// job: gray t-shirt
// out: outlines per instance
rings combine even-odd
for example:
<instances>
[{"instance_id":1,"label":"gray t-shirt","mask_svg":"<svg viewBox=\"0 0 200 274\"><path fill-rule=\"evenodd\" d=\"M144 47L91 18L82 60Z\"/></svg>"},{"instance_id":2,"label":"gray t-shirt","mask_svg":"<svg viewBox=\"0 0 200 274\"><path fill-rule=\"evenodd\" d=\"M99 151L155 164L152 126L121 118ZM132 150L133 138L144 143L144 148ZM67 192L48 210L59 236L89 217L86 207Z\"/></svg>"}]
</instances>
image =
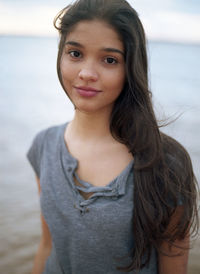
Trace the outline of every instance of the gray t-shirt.
<instances>
[{"instance_id":1,"label":"gray t-shirt","mask_svg":"<svg viewBox=\"0 0 200 274\"><path fill-rule=\"evenodd\" d=\"M44 274L104 274L125 273L116 269L117 266L127 266L131 261L131 257L128 255L134 246L134 240L132 230L134 201L133 200L134 183L133 172L133 160L128 165L117 177L104 187L95 187L91 184L83 181L75 174L78 162L69 152L65 144L64 137L64 133L67 123L49 128L38 133L35 138L31 147L28 152L27 156L33 168L40 179L41 191L40 200L42 213L48 225L52 238L52 251L46 262ZM154 249L151 257L149 265L141 270L140 274L157 274L157 256ZM81 195L79 190L95 193L89 199L85 200ZM74 174L83 186L79 187L74 182Z\"/></svg>"}]
</instances>

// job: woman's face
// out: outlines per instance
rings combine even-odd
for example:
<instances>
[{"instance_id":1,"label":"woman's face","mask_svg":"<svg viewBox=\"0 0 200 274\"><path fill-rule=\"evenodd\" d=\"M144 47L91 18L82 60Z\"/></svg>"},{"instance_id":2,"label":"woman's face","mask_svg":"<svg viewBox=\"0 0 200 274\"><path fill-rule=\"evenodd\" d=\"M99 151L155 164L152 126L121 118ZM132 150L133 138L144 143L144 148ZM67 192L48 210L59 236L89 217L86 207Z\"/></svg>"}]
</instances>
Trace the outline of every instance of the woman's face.
<instances>
[{"instance_id":1,"label":"woman's face","mask_svg":"<svg viewBox=\"0 0 200 274\"><path fill-rule=\"evenodd\" d=\"M123 43L118 34L111 26L101 21L95 20L91 21L82 21L76 24L71 32L67 35L60 64L61 73L64 87L71 100L77 109L84 112L89 112L106 111L111 112L114 102L120 94L123 88L125 80L125 72L124 49Z\"/></svg>"}]
</instances>

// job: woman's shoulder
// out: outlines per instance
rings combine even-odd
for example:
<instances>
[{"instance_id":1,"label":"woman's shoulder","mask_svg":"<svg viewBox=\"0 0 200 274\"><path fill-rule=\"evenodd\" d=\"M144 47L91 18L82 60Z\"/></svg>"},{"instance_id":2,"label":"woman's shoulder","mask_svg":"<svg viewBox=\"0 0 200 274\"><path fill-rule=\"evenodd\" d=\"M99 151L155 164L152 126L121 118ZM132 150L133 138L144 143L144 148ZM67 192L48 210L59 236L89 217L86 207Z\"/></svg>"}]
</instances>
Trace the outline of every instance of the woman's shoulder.
<instances>
[{"instance_id":1,"label":"woman's shoulder","mask_svg":"<svg viewBox=\"0 0 200 274\"><path fill-rule=\"evenodd\" d=\"M66 123L64 124L49 127L38 132L33 139L32 143L27 153L27 157L34 169L38 177L40 176L41 159L45 157L46 157L46 153L50 154L55 152L57 148L57 144L60 142L60 138L65 129Z\"/></svg>"},{"instance_id":2,"label":"woman's shoulder","mask_svg":"<svg viewBox=\"0 0 200 274\"><path fill-rule=\"evenodd\" d=\"M63 123L65 124L62 124L51 126L41 130L35 135L34 140L34 141L38 143L42 143L46 140L49 140L49 138L52 142L52 139L55 139L62 134L63 131L63 134L67 123Z\"/></svg>"},{"instance_id":3,"label":"woman's shoulder","mask_svg":"<svg viewBox=\"0 0 200 274\"><path fill-rule=\"evenodd\" d=\"M190 156L188 152L182 144L180 143L175 139L167 135L168 134L161 133L161 135L162 149L165 162L170 169L174 171L178 174L179 173L185 175L185 173L187 173L191 170L192 172L192 164Z\"/></svg>"},{"instance_id":4,"label":"woman's shoulder","mask_svg":"<svg viewBox=\"0 0 200 274\"><path fill-rule=\"evenodd\" d=\"M30 148L28 152L28 155L33 152L41 155L41 154L45 147L48 151L48 149L56 146L56 143L59 143L62 135L64 136L64 131L66 126L66 122L65 124L56 125L48 127L39 131L34 137Z\"/></svg>"}]
</instances>

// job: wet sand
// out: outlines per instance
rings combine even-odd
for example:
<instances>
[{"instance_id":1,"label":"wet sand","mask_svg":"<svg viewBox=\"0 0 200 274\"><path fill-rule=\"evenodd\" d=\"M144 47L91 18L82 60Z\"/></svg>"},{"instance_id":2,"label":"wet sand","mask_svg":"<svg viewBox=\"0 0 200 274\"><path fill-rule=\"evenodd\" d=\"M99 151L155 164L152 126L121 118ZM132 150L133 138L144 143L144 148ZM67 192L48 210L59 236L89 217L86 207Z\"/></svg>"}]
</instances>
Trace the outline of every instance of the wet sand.
<instances>
[{"instance_id":1,"label":"wet sand","mask_svg":"<svg viewBox=\"0 0 200 274\"><path fill-rule=\"evenodd\" d=\"M196 239L196 242L194 246L191 250L190 252L189 261L188 274L199 274L200 272L200 239L199 237L197 241Z\"/></svg>"}]
</instances>

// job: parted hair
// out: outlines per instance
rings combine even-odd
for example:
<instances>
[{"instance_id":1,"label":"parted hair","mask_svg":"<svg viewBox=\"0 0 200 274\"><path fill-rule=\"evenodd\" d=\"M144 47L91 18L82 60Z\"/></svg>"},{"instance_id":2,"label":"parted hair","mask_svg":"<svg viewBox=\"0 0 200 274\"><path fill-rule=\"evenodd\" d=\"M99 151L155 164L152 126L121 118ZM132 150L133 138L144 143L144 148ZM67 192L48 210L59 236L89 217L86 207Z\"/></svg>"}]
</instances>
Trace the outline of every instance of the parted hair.
<instances>
[{"instance_id":1,"label":"parted hair","mask_svg":"<svg viewBox=\"0 0 200 274\"><path fill-rule=\"evenodd\" d=\"M190 158L186 150L177 141L161 132L161 131L155 116L152 104L152 94L149 89L148 80L148 66L145 33L141 22L137 13L126 0L78 0L65 8L58 14L54 20L54 26L58 29L60 36L59 47L57 61L57 70L59 79L63 88L67 94L62 81L62 77L60 69L60 63L66 38L75 25L84 20L101 20L107 23L118 32L124 44L125 54L126 80L122 91L116 101L113 108L110 119L110 130L114 138L128 147L134 158L134 196L133 223L134 247L128 255L132 257L131 264L123 267L118 267L119 270L129 272L133 270L138 270L147 265L148 265L153 248L160 252L165 252L161 250L161 243L165 241L172 245L177 240L184 239L190 230L190 235L194 235L198 230L198 216L197 203L198 189ZM180 205L183 213L171 229L169 233L167 229L171 218Z\"/></svg>"}]
</instances>

